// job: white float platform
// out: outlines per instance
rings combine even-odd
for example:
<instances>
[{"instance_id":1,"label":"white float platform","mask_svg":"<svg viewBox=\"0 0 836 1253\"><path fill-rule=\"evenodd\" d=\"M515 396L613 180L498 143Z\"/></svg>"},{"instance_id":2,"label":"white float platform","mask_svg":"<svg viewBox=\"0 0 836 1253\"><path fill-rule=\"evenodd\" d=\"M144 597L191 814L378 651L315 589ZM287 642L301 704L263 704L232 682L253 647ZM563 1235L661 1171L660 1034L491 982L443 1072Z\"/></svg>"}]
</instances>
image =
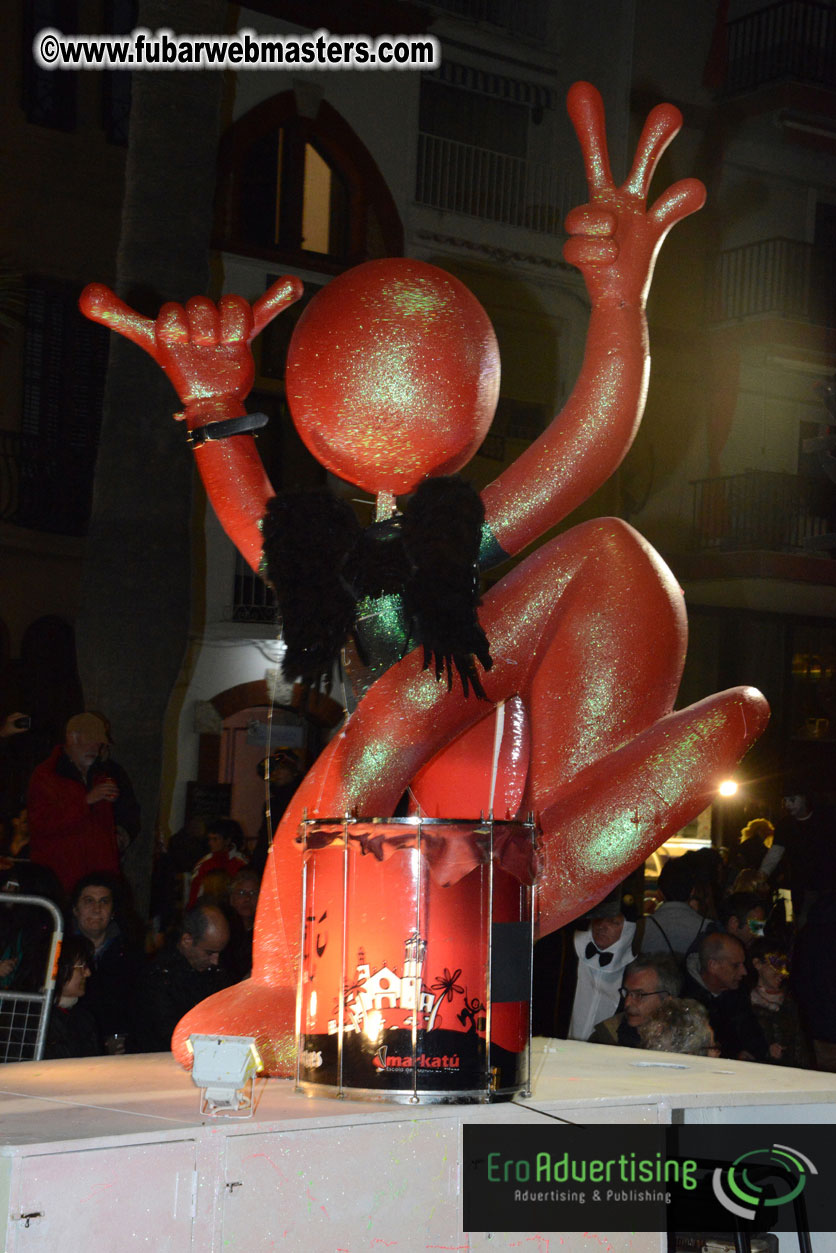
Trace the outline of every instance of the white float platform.
<instances>
[{"instance_id":1,"label":"white float platform","mask_svg":"<svg viewBox=\"0 0 836 1253\"><path fill-rule=\"evenodd\" d=\"M661 1253L666 1243L663 1233L463 1233L461 1215L461 1124L548 1122L560 1133L555 1117L575 1123L836 1123L836 1075L553 1040L534 1041L532 1098L504 1104L412 1106L305 1097L289 1081L271 1080L259 1084L257 1110L250 1120L200 1117L198 1090L167 1054L7 1064L0 1073L0 1215L5 1215L6 1253L311 1253L364 1253L522 1249L524 1253ZM814 1233L813 1253L836 1253L836 1236ZM781 1236L781 1253L796 1253L795 1237Z\"/></svg>"}]
</instances>

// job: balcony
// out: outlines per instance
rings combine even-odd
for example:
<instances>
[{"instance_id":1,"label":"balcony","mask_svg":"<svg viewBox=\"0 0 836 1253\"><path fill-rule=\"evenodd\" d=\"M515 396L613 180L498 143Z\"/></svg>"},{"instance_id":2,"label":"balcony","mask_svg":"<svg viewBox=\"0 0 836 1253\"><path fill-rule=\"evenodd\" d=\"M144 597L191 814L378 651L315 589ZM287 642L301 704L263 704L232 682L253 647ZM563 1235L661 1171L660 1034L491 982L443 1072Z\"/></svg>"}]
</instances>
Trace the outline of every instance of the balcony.
<instances>
[{"instance_id":1,"label":"balcony","mask_svg":"<svg viewBox=\"0 0 836 1253\"><path fill-rule=\"evenodd\" d=\"M277 604L274 592L251 568L239 553L236 553L232 610L232 620L236 622L275 625L278 617Z\"/></svg>"},{"instance_id":2,"label":"balcony","mask_svg":"<svg viewBox=\"0 0 836 1253\"><path fill-rule=\"evenodd\" d=\"M809 323L830 328L836 327L836 286L833 279L836 262L836 250L785 238L772 238L720 253L711 283L708 301L708 318L715 323L749 318L770 316Z\"/></svg>"},{"instance_id":3,"label":"balcony","mask_svg":"<svg viewBox=\"0 0 836 1253\"><path fill-rule=\"evenodd\" d=\"M831 5L810 0L778 0L780 1L730 22L727 26L727 59L725 93L731 95L783 82L791 81L836 90L836 10Z\"/></svg>"},{"instance_id":4,"label":"balcony","mask_svg":"<svg viewBox=\"0 0 836 1253\"><path fill-rule=\"evenodd\" d=\"M93 445L69 445L63 442L17 432L0 431L0 521L38 531L69 536L84 536L87 532L90 516L96 449Z\"/></svg>"},{"instance_id":5,"label":"balcony","mask_svg":"<svg viewBox=\"0 0 836 1253\"><path fill-rule=\"evenodd\" d=\"M474 23L487 23L501 28L513 34L541 41L546 38L548 7L544 0L527 0L521 5L518 0L434 0L434 7L444 12Z\"/></svg>"},{"instance_id":6,"label":"balcony","mask_svg":"<svg viewBox=\"0 0 836 1253\"><path fill-rule=\"evenodd\" d=\"M538 163L422 132L419 136L416 201L422 205L554 236L562 235L564 219L570 208L588 199L581 175L568 175L555 164Z\"/></svg>"},{"instance_id":7,"label":"balcony","mask_svg":"<svg viewBox=\"0 0 836 1253\"><path fill-rule=\"evenodd\" d=\"M701 552L761 552L805 554L836 548L836 489L827 479L770 471L750 470L741 474L700 480L693 483L694 501L692 549Z\"/></svg>"}]
</instances>

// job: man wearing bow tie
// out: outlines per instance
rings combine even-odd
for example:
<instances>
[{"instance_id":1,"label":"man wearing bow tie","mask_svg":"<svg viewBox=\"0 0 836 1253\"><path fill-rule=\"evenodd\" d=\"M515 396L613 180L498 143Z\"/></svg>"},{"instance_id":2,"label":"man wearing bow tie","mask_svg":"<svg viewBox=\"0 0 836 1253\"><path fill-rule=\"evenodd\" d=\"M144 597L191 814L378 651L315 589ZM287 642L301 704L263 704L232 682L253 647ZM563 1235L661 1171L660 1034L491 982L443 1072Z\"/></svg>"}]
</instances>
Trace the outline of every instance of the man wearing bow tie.
<instances>
[{"instance_id":1,"label":"man wearing bow tie","mask_svg":"<svg viewBox=\"0 0 836 1253\"><path fill-rule=\"evenodd\" d=\"M608 1018L616 1012L624 969L633 959L633 945L636 927L634 922L625 921L619 901L608 898L588 914L589 928L576 932L574 939L574 947L577 958L577 981L568 1034L570 1039L587 1040L598 1022Z\"/></svg>"}]
</instances>

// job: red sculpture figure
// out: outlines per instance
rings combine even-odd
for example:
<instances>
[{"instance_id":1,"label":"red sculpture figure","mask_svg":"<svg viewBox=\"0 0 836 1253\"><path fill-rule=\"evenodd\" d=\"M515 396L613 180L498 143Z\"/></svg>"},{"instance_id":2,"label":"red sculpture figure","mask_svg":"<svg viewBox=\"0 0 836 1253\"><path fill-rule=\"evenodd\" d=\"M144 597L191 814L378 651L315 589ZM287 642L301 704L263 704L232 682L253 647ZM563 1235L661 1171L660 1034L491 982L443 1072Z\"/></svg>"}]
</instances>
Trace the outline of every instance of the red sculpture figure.
<instances>
[{"instance_id":1,"label":"red sculpture figure","mask_svg":"<svg viewBox=\"0 0 836 1253\"><path fill-rule=\"evenodd\" d=\"M659 556L629 525L613 518L584 523L537 549L486 594L479 618L490 642L494 667L481 676L490 706L436 681L417 648L382 672L297 790L276 832L259 902L251 979L215 995L190 1012L174 1032L174 1055L188 1065L185 1041L191 1032L255 1035L269 1074L291 1073L300 909L297 829L303 813L388 815L409 784L428 813L468 818L487 808L497 706L505 710L493 804L497 816L536 811L542 830L539 933L545 934L582 913L708 803L718 784L762 731L769 716L766 702L755 689L734 688L672 713L684 660L686 627L681 591ZM325 465L379 492L407 491L421 477L460 465L477 445L497 386L495 347L478 304L469 311L455 280L430 266L404 260L372 263L331 283L326 317L304 315L294 336L287 376L294 417ZM678 182L646 208L651 175L682 121L674 106L658 105L645 123L629 178L617 188L610 174L601 97L591 85L578 82L569 92L568 107L583 153L591 201L568 214L565 256L583 275L592 303L585 358L575 388L561 415L482 495L486 511L482 566L518 553L582 502L613 472L628 451L642 414L649 362L644 307L656 254L669 229L704 203L704 188L696 179ZM132 339L160 362L179 392L189 430L240 416L254 374L249 341L302 292L298 280L286 276L252 306L236 296L164 306L155 323L137 315L101 285L91 285L82 296L82 311ZM272 492L249 434L196 445L195 458L219 520L254 568L261 559L260 521ZM447 405L463 409L462 433L427 424L432 406L426 398L411 436L421 443L421 458L400 477L381 463L381 450L395 435L375 413L379 376L393 371L411 397L419 396L422 370ZM381 300L397 332L385 358L360 343L357 309L372 315ZM466 342L457 356L444 326L452 302L461 312ZM329 324L333 331L325 357L316 353ZM387 387L397 412L397 385Z\"/></svg>"}]
</instances>

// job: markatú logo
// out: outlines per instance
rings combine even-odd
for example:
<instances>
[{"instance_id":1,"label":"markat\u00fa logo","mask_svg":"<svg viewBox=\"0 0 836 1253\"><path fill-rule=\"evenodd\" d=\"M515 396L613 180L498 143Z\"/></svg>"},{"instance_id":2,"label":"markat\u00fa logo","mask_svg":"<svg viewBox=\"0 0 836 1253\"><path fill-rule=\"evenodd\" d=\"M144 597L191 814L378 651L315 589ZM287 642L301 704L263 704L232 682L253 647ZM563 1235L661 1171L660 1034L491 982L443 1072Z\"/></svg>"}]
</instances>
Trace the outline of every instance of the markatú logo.
<instances>
[{"instance_id":1,"label":"markat\u00fa logo","mask_svg":"<svg viewBox=\"0 0 836 1253\"><path fill-rule=\"evenodd\" d=\"M383 1045L378 1050L372 1061L373 1067L378 1070L403 1069L409 1069L416 1065L420 1070L433 1069L441 1069L447 1071L458 1071L460 1066L460 1059L458 1054L445 1055L429 1055L422 1051L415 1059L411 1054L401 1056L389 1054L387 1045Z\"/></svg>"},{"instance_id":2,"label":"markat\u00fa logo","mask_svg":"<svg viewBox=\"0 0 836 1253\"><path fill-rule=\"evenodd\" d=\"M754 1150L740 1155L730 1166L715 1169L713 1176L713 1188L715 1196L726 1209L740 1218L750 1220L755 1218L760 1206L774 1207L793 1201L805 1188L807 1173L815 1175L818 1171L812 1161L798 1150L785 1145L773 1144L772 1149ZM764 1195L764 1180L777 1178L787 1190L782 1195Z\"/></svg>"}]
</instances>

